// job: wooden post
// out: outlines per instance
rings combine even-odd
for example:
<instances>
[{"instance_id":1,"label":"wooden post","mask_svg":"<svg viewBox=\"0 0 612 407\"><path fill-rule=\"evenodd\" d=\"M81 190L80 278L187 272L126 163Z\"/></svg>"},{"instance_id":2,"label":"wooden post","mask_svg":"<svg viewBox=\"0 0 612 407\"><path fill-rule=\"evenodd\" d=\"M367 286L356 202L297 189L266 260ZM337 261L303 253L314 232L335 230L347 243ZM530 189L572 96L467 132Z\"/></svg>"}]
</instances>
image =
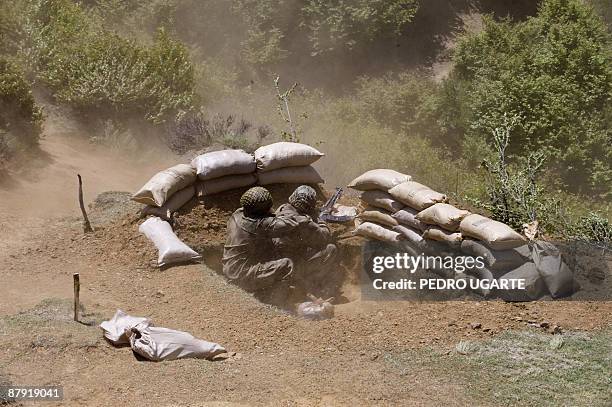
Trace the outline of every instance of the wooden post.
<instances>
[{"instance_id":1,"label":"wooden post","mask_svg":"<svg viewBox=\"0 0 612 407\"><path fill-rule=\"evenodd\" d=\"M83 228L84 226L84 232L86 233L93 232L93 230L89 221L85 208L83 198L82 179L80 174L77 174L79 183L79 196L78 194L80 208L84 219Z\"/></svg>"},{"instance_id":2,"label":"wooden post","mask_svg":"<svg viewBox=\"0 0 612 407\"><path fill-rule=\"evenodd\" d=\"M74 321L79 322L79 314L80 302L79 298L80 288L80 278L79 273L74 273L73 275L74 293Z\"/></svg>"}]
</instances>

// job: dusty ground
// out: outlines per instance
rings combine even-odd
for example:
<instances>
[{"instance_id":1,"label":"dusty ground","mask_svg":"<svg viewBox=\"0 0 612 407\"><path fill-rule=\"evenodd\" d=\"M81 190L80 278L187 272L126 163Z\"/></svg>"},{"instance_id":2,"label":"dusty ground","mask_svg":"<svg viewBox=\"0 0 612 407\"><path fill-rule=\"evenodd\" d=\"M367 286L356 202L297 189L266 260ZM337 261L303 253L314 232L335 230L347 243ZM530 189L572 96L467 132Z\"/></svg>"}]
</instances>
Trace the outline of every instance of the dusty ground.
<instances>
[{"instance_id":1,"label":"dusty ground","mask_svg":"<svg viewBox=\"0 0 612 407\"><path fill-rule=\"evenodd\" d=\"M610 326L612 302L565 301L512 304L499 301L407 302L373 303L358 300L357 292L347 291L332 320L313 322L299 320L286 311L266 305L228 283L217 272L219 247L224 238L224 218L235 205L237 195L199 205L179 217L179 236L206 255L205 263L158 270L150 265L157 255L137 229L136 206L122 206L119 212L111 201L96 207L91 214L96 232L85 235L76 216L75 173L80 172L86 180L87 202L103 190L133 190L151 174L151 164L139 163L89 148L85 154L70 138L56 136L44 140L41 147L52 158L41 165L36 177L1 189L0 214L2 218L0 250L0 378L21 385L63 384L66 398L63 405L287 405L479 405L498 404L490 394L475 395L467 390L470 384L457 379L452 371L442 374L424 363L413 363L400 370L389 362L389 356L434 348L442 360L455 349L457 342L486 340L508 330L532 329L548 336L555 325L563 331L596 331ZM193 335L222 344L234 354L229 360L214 362L191 360L155 363L137 361L128 348L115 349L103 340L97 323L112 316L118 308L135 315L151 317L157 325L188 331ZM70 322L73 272L81 275L84 318L91 326ZM120 198L120 193L106 196Z\"/></svg>"}]
</instances>

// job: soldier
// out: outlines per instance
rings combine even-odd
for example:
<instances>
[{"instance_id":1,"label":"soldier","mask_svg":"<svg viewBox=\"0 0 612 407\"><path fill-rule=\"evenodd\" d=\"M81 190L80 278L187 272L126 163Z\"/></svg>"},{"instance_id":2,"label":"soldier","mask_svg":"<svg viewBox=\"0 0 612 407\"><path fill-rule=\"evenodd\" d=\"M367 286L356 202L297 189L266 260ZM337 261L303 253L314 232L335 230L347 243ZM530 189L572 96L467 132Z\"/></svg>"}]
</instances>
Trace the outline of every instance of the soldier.
<instances>
[{"instance_id":1,"label":"soldier","mask_svg":"<svg viewBox=\"0 0 612 407\"><path fill-rule=\"evenodd\" d=\"M289 258L281 255L273 240L293 231L298 225L298 220L275 215L270 212L273 203L271 193L263 187L253 187L244 193L240 200L241 207L233 213L228 221L227 228L228 237L224 249L223 260L223 271L226 277L248 291L255 291L273 286L282 281L287 281L293 273L293 261Z\"/></svg>"}]
</instances>

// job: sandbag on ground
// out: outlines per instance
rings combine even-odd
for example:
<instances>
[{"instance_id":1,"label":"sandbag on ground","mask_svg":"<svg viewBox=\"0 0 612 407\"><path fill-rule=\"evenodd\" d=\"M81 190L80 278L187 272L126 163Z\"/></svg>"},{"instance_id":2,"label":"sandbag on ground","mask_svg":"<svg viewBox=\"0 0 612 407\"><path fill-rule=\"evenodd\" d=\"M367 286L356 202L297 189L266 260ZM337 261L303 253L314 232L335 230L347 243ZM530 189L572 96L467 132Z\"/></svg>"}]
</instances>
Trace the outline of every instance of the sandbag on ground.
<instances>
[{"instance_id":1,"label":"sandbag on ground","mask_svg":"<svg viewBox=\"0 0 612 407\"><path fill-rule=\"evenodd\" d=\"M358 218L366 222L371 222L380 224L391 227L397 226L398 222L387 212L381 209L373 208L366 208L366 210L359 214Z\"/></svg>"},{"instance_id":2,"label":"sandbag on ground","mask_svg":"<svg viewBox=\"0 0 612 407\"><path fill-rule=\"evenodd\" d=\"M157 217L152 217L143 222L139 227L139 231L145 235L148 239L152 241L158 250L158 266L162 267L172 264L190 261L200 259L200 255L185 244L175 235L169 223Z\"/></svg>"},{"instance_id":3,"label":"sandbag on ground","mask_svg":"<svg viewBox=\"0 0 612 407\"><path fill-rule=\"evenodd\" d=\"M506 272L514 269L529 261L529 259L520 254L520 252L514 249L499 251L491 249L479 241L468 238L461 241L461 249L463 253L476 257L478 256L483 258L485 264L491 271L504 271Z\"/></svg>"},{"instance_id":4,"label":"sandbag on ground","mask_svg":"<svg viewBox=\"0 0 612 407\"><path fill-rule=\"evenodd\" d=\"M371 206L384 209L392 213L396 212L404 207L404 205L394 199L387 193L383 191L375 190L370 190L362 193L360 199L367 204Z\"/></svg>"},{"instance_id":5,"label":"sandbag on ground","mask_svg":"<svg viewBox=\"0 0 612 407\"><path fill-rule=\"evenodd\" d=\"M100 325L100 327L103 331L104 337L113 344L118 346L121 345L126 345L130 343L128 336L126 334L126 330L129 330L134 327L139 326L144 329L146 327L152 324L150 319L143 317L135 317L127 314L123 311L119 309L111 319L107 321L103 321Z\"/></svg>"},{"instance_id":6,"label":"sandbag on ground","mask_svg":"<svg viewBox=\"0 0 612 407\"><path fill-rule=\"evenodd\" d=\"M505 224L477 214L472 214L467 216L461 221L459 229L462 235L480 240L494 250L507 250L523 246L526 242L525 238L515 231L509 226Z\"/></svg>"},{"instance_id":7,"label":"sandbag on ground","mask_svg":"<svg viewBox=\"0 0 612 407\"><path fill-rule=\"evenodd\" d=\"M382 241L392 242L396 242L400 240L400 233L387 229L380 225L374 223L368 222L364 222L359 225L353 232L353 234Z\"/></svg>"},{"instance_id":8,"label":"sandbag on ground","mask_svg":"<svg viewBox=\"0 0 612 407\"><path fill-rule=\"evenodd\" d=\"M170 197L165 204L159 207L148 205L140 211L144 215L151 215L159 217L165 220L169 220L172 214L177 211L193 198L196 192L197 191L193 184L177 192Z\"/></svg>"},{"instance_id":9,"label":"sandbag on ground","mask_svg":"<svg viewBox=\"0 0 612 407\"><path fill-rule=\"evenodd\" d=\"M397 225L393 227L393 230L399 233L404 236L405 240L406 240L415 244L419 244L423 241L423 237L422 237L420 232L414 229L407 226L401 225Z\"/></svg>"},{"instance_id":10,"label":"sandbag on ground","mask_svg":"<svg viewBox=\"0 0 612 407\"><path fill-rule=\"evenodd\" d=\"M399 223L403 225L408 226L421 231L425 230L428 226L416 218L418 211L413 209L409 207L404 207L396 212L392 215Z\"/></svg>"},{"instance_id":11,"label":"sandbag on ground","mask_svg":"<svg viewBox=\"0 0 612 407\"><path fill-rule=\"evenodd\" d=\"M257 163L257 171L264 172L287 167L299 167L308 166L320 158L325 155L313 147L304 144L291 142L279 142L260 147L253 153Z\"/></svg>"},{"instance_id":12,"label":"sandbag on ground","mask_svg":"<svg viewBox=\"0 0 612 407\"><path fill-rule=\"evenodd\" d=\"M152 361L172 360L184 358L210 359L217 355L226 352L225 348L218 344L199 339L186 332L179 331L166 328L150 326L144 329L140 329L140 325L132 328L129 333L130 344L134 352Z\"/></svg>"},{"instance_id":13,"label":"sandbag on ground","mask_svg":"<svg viewBox=\"0 0 612 407\"><path fill-rule=\"evenodd\" d=\"M257 173L258 183L261 185L277 184L281 183L292 184L290 183L299 184L315 184L324 183L324 181L318 172L311 166L303 166L299 167L287 167L265 172Z\"/></svg>"},{"instance_id":14,"label":"sandbag on ground","mask_svg":"<svg viewBox=\"0 0 612 407\"><path fill-rule=\"evenodd\" d=\"M160 207L176 192L194 183L196 179L196 173L194 168L186 164L179 164L160 172L155 175L137 192L132 196L132 200L141 203Z\"/></svg>"},{"instance_id":15,"label":"sandbag on ground","mask_svg":"<svg viewBox=\"0 0 612 407\"><path fill-rule=\"evenodd\" d=\"M192 160L191 164L196 170L197 175L200 180L207 180L232 175L255 173L256 167L256 162L254 157L243 150L220 150L206 153L196 157Z\"/></svg>"},{"instance_id":16,"label":"sandbag on ground","mask_svg":"<svg viewBox=\"0 0 612 407\"><path fill-rule=\"evenodd\" d=\"M416 219L426 224L436 225L453 232L458 231L461 220L471 213L468 211L459 209L449 204L443 203L437 203L423 210L416 215Z\"/></svg>"},{"instance_id":17,"label":"sandbag on ground","mask_svg":"<svg viewBox=\"0 0 612 407\"><path fill-rule=\"evenodd\" d=\"M502 280L521 279L525 279L525 289L505 290L501 289L497 290L498 295L504 300L513 302L518 301L531 301L536 300L548 294L546 286L543 279L538 272L536 265L533 263L525 263L525 264L514 270L504 275L498 279L501 283Z\"/></svg>"},{"instance_id":18,"label":"sandbag on ground","mask_svg":"<svg viewBox=\"0 0 612 407\"><path fill-rule=\"evenodd\" d=\"M356 178L347 185L350 188L362 191L377 189L386 191L403 182L411 180L410 176L398 172L390 169L374 169L366 172Z\"/></svg>"},{"instance_id":19,"label":"sandbag on ground","mask_svg":"<svg viewBox=\"0 0 612 407\"><path fill-rule=\"evenodd\" d=\"M390 195L394 198L406 205L417 210L421 210L440 202L446 202L447 198L444 194L439 193L422 184L412 181L408 181L394 187L388 191Z\"/></svg>"},{"instance_id":20,"label":"sandbag on ground","mask_svg":"<svg viewBox=\"0 0 612 407\"><path fill-rule=\"evenodd\" d=\"M256 174L241 174L239 175L231 175L199 182L195 184L198 197L206 196L234 189L254 185L257 180Z\"/></svg>"},{"instance_id":21,"label":"sandbag on ground","mask_svg":"<svg viewBox=\"0 0 612 407\"><path fill-rule=\"evenodd\" d=\"M428 228L424 231L422 236L427 239L444 242L454 246L458 246L461 244L462 238L461 234L456 232L450 232L438 227L433 226Z\"/></svg>"},{"instance_id":22,"label":"sandbag on ground","mask_svg":"<svg viewBox=\"0 0 612 407\"><path fill-rule=\"evenodd\" d=\"M552 243L543 241L534 241L532 247L532 257L537 269L547 288L553 298L559 298L569 296L579 289L578 283L575 281L574 276L567 264L563 260L559 251Z\"/></svg>"}]
</instances>

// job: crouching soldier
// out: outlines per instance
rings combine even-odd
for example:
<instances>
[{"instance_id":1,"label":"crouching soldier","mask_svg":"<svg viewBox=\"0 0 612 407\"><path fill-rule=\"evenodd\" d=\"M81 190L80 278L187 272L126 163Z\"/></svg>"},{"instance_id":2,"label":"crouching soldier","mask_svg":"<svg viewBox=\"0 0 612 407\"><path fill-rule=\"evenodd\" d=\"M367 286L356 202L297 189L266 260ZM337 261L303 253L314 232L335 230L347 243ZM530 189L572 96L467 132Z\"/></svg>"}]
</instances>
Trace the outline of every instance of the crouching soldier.
<instances>
[{"instance_id":1,"label":"crouching soldier","mask_svg":"<svg viewBox=\"0 0 612 407\"><path fill-rule=\"evenodd\" d=\"M326 223L318 221L318 214L316 206L316 192L311 186L301 185L290 196L287 203L280 206L276 211L276 215L285 219L294 220L297 224L291 234L276 239L277 247L293 259L300 263L299 267L308 270L299 274L306 278L322 279L328 270L328 266L334 262L337 252L337 248L332 242L332 235Z\"/></svg>"},{"instance_id":2,"label":"crouching soldier","mask_svg":"<svg viewBox=\"0 0 612 407\"><path fill-rule=\"evenodd\" d=\"M260 187L253 187L244 193L240 200L241 207L232 214L228 221L227 228L227 238L222 259L224 275L230 280L246 290L252 292L271 287L289 279L293 271L293 261L287 257L283 257L277 249L273 238L278 238L295 230L298 225L297 220L275 215L271 213L273 202L271 194L267 189Z\"/></svg>"}]
</instances>

